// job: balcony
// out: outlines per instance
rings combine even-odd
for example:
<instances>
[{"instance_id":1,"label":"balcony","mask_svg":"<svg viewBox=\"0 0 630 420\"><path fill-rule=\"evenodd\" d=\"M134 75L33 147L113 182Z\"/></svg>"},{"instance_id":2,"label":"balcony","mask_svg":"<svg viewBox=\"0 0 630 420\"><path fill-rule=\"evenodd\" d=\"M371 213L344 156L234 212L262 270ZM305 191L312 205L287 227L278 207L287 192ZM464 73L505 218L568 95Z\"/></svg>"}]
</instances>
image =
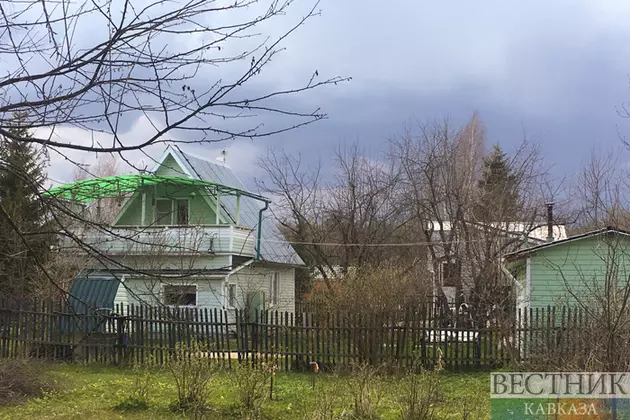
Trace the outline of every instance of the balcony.
<instances>
[{"instance_id":1,"label":"balcony","mask_svg":"<svg viewBox=\"0 0 630 420\"><path fill-rule=\"evenodd\" d=\"M202 226L135 226L113 227L96 230L92 229L86 229L76 234L82 243L78 244L70 238L65 238L60 245L65 250L77 249L88 250L108 255L178 255L231 254L251 257L255 257L256 230L248 228L230 225L204 225Z\"/></svg>"}]
</instances>

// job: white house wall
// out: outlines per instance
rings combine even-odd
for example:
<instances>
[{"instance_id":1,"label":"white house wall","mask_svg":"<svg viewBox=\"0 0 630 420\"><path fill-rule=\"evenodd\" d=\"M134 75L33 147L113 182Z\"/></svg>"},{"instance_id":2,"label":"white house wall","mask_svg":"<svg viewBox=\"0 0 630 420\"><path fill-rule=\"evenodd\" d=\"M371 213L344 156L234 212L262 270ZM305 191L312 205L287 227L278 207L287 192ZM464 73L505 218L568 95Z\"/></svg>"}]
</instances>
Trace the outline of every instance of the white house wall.
<instances>
[{"instance_id":1,"label":"white house wall","mask_svg":"<svg viewBox=\"0 0 630 420\"><path fill-rule=\"evenodd\" d=\"M162 295L162 288L164 284L185 285L197 285L197 307L211 309L223 309L224 295L225 291L224 287L224 279L215 278L210 279L198 278L176 279L169 280L145 278L138 277L136 278L127 278L123 284L127 293L127 301L131 304L146 304L153 305L161 303Z\"/></svg>"},{"instance_id":2,"label":"white house wall","mask_svg":"<svg viewBox=\"0 0 630 420\"><path fill-rule=\"evenodd\" d=\"M255 291L261 291L265 293L267 303L270 299L270 292L271 280L274 273L279 273L280 291L278 304L268 308L273 310L294 312L295 308L295 268L280 267L248 267L230 276L228 282L233 283L237 285L237 301L241 307L245 305L247 293Z\"/></svg>"},{"instance_id":3,"label":"white house wall","mask_svg":"<svg viewBox=\"0 0 630 420\"><path fill-rule=\"evenodd\" d=\"M100 269L121 269L125 267L131 267L136 270L140 271L157 270L179 270L183 271L209 269L207 270L224 269L231 267L230 257L227 255L204 255L182 256L138 256L129 255L125 256L115 256L110 258L121 265L108 261L104 262L105 268L100 262L94 261L93 267Z\"/></svg>"}]
</instances>

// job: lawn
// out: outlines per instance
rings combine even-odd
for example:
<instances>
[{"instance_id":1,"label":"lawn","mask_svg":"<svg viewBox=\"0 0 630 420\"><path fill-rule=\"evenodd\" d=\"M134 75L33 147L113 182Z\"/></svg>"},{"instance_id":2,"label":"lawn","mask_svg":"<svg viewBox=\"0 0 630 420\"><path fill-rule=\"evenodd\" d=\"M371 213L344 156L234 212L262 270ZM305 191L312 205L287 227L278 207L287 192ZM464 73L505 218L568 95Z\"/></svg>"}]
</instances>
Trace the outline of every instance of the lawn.
<instances>
[{"instance_id":1,"label":"lawn","mask_svg":"<svg viewBox=\"0 0 630 420\"><path fill-rule=\"evenodd\" d=\"M169 406L177 394L172 379L168 371L155 371L152 375L151 404L149 409L142 411L120 411L115 408L116 403L134 385L134 375L127 369L94 367L75 365L53 365L49 369L51 375L57 383L59 390L39 398L32 399L17 405L0 407L0 419L100 419L177 419L185 416L169 411ZM317 374L314 390L309 374L281 373L276 376L273 401L266 401L262 411L265 419L305 419L313 411L324 394L337 396L339 409L351 408L352 400L348 376L324 374ZM436 406L438 419L462 419L463 406L470 412L469 419L489 419L489 373L440 373L440 400ZM235 418L235 398L230 381L230 371L224 371L215 375L211 385L209 398L212 408L209 419L224 419ZM401 394L400 381L390 375L377 380L383 395L377 409L382 420L398 418L398 405L395 398Z\"/></svg>"}]
</instances>

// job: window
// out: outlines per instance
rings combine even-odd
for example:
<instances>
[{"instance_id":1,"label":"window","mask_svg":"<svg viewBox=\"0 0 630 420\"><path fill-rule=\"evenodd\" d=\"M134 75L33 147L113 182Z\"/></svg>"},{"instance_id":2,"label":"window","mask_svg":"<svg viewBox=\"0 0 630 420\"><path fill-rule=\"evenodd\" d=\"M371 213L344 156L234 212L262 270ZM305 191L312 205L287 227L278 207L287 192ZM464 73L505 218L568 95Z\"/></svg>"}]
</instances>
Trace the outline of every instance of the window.
<instances>
[{"instance_id":1,"label":"window","mask_svg":"<svg viewBox=\"0 0 630 420\"><path fill-rule=\"evenodd\" d=\"M280 289L280 278L279 273L276 272L272 274L272 275L270 283L270 303L271 305L275 305L279 303Z\"/></svg>"},{"instance_id":2,"label":"window","mask_svg":"<svg viewBox=\"0 0 630 420\"><path fill-rule=\"evenodd\" d=\"M451 287L457 287L457 284L459 276L459 264L454 261L441 261L441 282L442 286Z\"/></svg>"},{"instance_id":3,"label":"window","mask_svg":"<svg viewBox=\"0 0 630 420\"><path fill-rule=\"evenodd\" d=\"M197 296L197 291L195 285L164 285L164 304L174 306L196 306Z\"/></svg>"},{"instance_id":4,"label":"window","mask_svg":"<svg viewBox=\"0 0 630 420\"><path fill-rule=\"evenodd\" d=\"M164 226L169 225L188 225L189 219L189 201L185 199L169 200L171 199L158 199L155 206L156 218L156 225Z\"/></svg>"},{"instance_id":5,"label":"window","mask_svg":"<svg viewBox=\"0 0 630 420\"><path fill-rule=\"evenodd\" d=\"M189 203L187 199L176 200L177 216L177 225L188 225L189 207Z\"/></svg>"},{"instance_id":6,"label":"window","mask_svg":"<svg viewBox=\"0 0 630 420\"><path fill-rule=\"evenodd\" d=\"M228 284L227 288L228 294L228 306L232 308L236 307L236 285L234 284Z\"/></svg>"},{"instance_id":7,"label":"window","mask_svg":"<svg viewBox=\"0 0 630 420\"><path fill-rule=\"evenodd\" d=\"M155 208L156 214L156 225L170 225L171 223L172 204L171 200L157 200Z\"/></svg>"}]
</instances>

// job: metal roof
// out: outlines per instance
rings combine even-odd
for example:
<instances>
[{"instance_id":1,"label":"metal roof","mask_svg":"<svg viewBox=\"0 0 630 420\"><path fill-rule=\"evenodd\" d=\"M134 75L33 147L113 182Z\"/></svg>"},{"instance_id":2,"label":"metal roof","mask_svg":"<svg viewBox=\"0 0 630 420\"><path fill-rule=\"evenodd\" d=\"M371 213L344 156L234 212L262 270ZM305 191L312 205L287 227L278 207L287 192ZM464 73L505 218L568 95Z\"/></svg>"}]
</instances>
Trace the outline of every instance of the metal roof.
<instances>
[{"instance_id":1,"label":"metal roof","mask_svg":"<svg viewBox=\"0 0 630 420\"><path fill-rule=\"evenodd\" d=\"M270 211L268 210L263 213L261 241L261 259L268 262L293 265L305 265L302 260L277 227ZM190 167L186 168L201 180L215 183L246 191L245 185L230 168L192 155L184 152L178 147L172 147L171 153L178 154L181 161ZM258 227L259 212L266 204L250 197L242 197L240 207L240 224L253 229ZM221 196L221 205L230 218L235 222L236 207L236 196Z\"/></svg>"},{"instance_id":2,"label":"metal roof","mask_svg":"<svg viewBox=\"0 0 630 420\"><path fill-rule=\"evenodd\" d=\"M67 301L68 309L70 313L84 316L73 317L67 320L62 327L67 330L77 331L79 330L85 333L90 333L96 331L103 332L105 328L106 315L114 310L114 301L120 282L116 277L78 277L73 282L70 288Z\"/></svg>"},{"instance_id":3,"label":"metal roof","mask_svg":"<svg viewBox=\"0 0 630 420\"><path fill-rule=\"evenodd\" d=\"M504 255L504 258L508 260L516 260L527 256L536 251L554 246L560 245L579 240L607 233L617 234L625 236L630 236L630 232L612 227L607 227L573 236L563 239L545 243L524 249Z\"/></svg>"},{"instance_id":4,"label":"metal roof","mask_svg":"<svg viewBox=\"0 0 630 420\"><path fill-rule=\"evenodd\" d=\"M103 308L114 309L114 300L120 281L114 277L80 277L75 279L70 288L68 301L73 307L77 313L85 313L85 306L93 310Z\"/></svg>"}]
</instances>

